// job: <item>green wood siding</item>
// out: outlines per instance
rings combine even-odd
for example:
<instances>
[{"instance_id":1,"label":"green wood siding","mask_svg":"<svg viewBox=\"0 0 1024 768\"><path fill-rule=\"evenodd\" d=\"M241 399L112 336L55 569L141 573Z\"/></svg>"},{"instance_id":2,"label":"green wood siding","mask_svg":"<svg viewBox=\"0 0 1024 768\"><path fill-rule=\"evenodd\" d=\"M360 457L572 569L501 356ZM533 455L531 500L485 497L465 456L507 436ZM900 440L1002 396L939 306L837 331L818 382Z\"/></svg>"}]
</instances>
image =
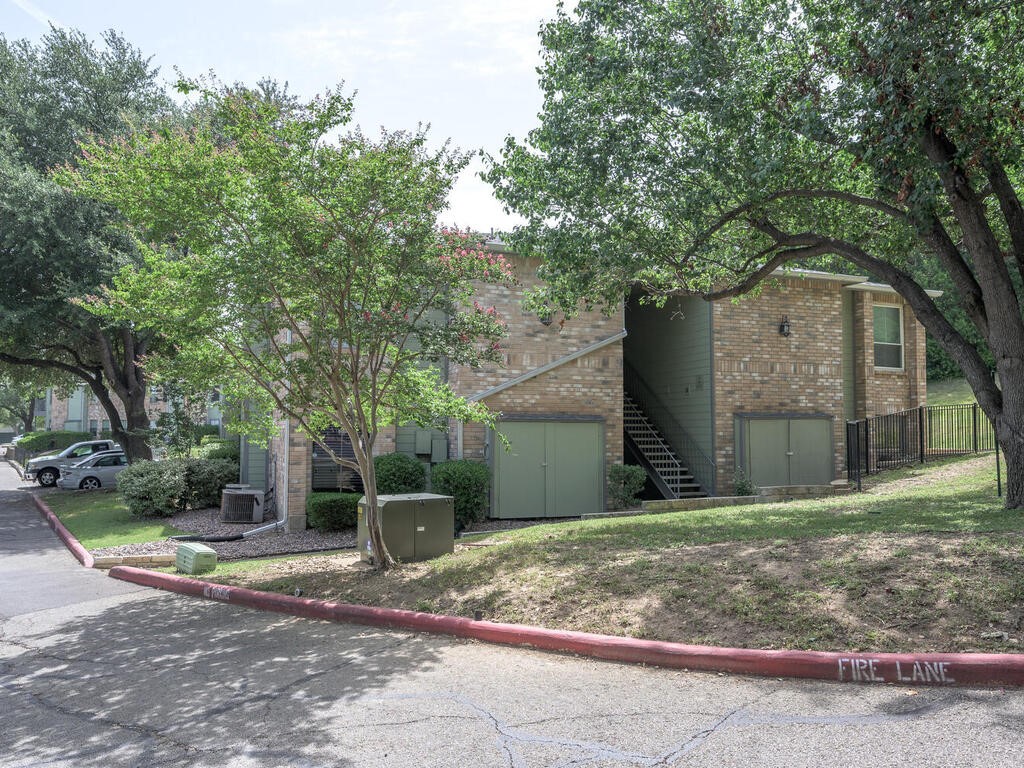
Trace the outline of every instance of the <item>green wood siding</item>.
<instances>
[{"instance_id":1,"label":"green wood siding","mask_svg":"<svg viewBox=\"0 0 1024 768\"><path fill-rule=\"evenodd\" d=\"M256 489L267 489L267 449L251 443L244 435L241 439L241 462L240 482L247 483Z\"/></svg>"},{"instance_id":2,"label":"green wood siding","mask_svg":"<svg viewBox=\"0 0 1024 768\"><path fill-rule=\"evenodd\" d=\"M711 354L711 304L695 297L671 298L663 308L640 304L632 298L627 308L626 321L628 334L623 343L625 359L640 375L662 403L709 457L713 452L712 359ZM647 414L656 420L657 414Z\"/></svg>"}]
</instances>

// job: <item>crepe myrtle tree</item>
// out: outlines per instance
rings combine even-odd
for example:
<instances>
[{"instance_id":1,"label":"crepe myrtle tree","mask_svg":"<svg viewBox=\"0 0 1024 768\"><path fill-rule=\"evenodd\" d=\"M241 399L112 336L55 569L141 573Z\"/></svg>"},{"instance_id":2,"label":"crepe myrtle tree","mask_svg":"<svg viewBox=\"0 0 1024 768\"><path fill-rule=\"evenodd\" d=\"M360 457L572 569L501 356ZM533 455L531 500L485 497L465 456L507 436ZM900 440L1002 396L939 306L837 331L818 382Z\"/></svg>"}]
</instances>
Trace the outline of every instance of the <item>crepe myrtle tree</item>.
<instances>
[{"instance_id":1,"label":"crepe myrtle tree","mask_svg":"<svg viewBox=\"0 0 1024 768\"><path fill-rule=\"evenodd\" d=\"M1021 204L1024 103L1024 4L999 0L582 0L572 12L564 7L541 29L543 106L539 125L522 143L511 137L486 174L505 203L529 221L512 236L512 245L545 258L542 275L551 286L546 299L571 310L578 300L617 302L632 285L655 300L686 292L716 299L753 290L778 268L827 256L890 284L906 299L925 328L962 370L996 433L1008 463L1007 507L1024 507L1024 322L1021 310L1021 276L1024 272L1024 209ZM973 344L933 302L912 265L923 255L950 276L957 301L977 333ZM984 354L989 352L1003 387L997 388Z\"/></svg>"},{"instance_id":2,"label":"crepe myrtle tree","mask_svg":"<svg viewBox=\"0 0 1024 768\"><path fill-rule=\"evenodd\" d=\"M486 408L457 396L439 374L441 360L467 365L500 361L505 327L495 310L473 301L474 284L514 280L509 265L467 232L437 226L453 181L469 157L446 147L429 150L424 133L383 132L373 140L358 131L339 133L351 113L351 101L335 90L302 106L281 106L242 86L204 90L201 111L208 121L186 130L168 128L113 142L86 144L77 170L67 169L61 181L116 206L138 229L145 259L141 268L127 267L102 296L94 297L93 310L139 327L159 327L172 343L176 354L152 355L146 365L159 377L219 383L227 399L264 406L293 421L340 465L357 470L363 477L373 558L381 569L396 565L382 538L372 455L382 427L401 423L446 424L448 418L494 423ZM321 437L332 425L350 434L355 459L338 456ZM233 425L243 431L255 430L253 419Z\"/></svg>"}]
</instances>

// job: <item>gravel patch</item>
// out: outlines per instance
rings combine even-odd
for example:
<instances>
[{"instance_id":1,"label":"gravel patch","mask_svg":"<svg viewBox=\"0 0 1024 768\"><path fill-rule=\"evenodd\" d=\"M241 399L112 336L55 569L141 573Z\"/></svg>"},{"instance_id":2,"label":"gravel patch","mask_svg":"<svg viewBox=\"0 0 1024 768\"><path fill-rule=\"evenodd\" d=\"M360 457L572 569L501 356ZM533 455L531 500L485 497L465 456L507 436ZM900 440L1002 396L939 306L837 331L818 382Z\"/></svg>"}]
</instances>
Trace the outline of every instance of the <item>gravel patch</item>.
<instances>
[{"instance_id":1,"label":"gravel patch","mask_svg":"<svg viewBox=\"0 0 1024 768\"><path fill-rule=\"evenodd\" d=\"M219 560L234 560L275 555L355 548L357 539L355 527L343 531L324 533L311 529L296 533L280 530L266 532L244 540L221 542L203 542L217 552ZM239 534L256 528L267 523L251 524L224 523L219 520L219 509L213 509L191 511L169 518L168 523L181 530L200 535L226 536ZM117 546L90 550L94 556L128 556L166 554L175 554L179 542L168 539L161 541Z\"/></svg>"}]
</instances>

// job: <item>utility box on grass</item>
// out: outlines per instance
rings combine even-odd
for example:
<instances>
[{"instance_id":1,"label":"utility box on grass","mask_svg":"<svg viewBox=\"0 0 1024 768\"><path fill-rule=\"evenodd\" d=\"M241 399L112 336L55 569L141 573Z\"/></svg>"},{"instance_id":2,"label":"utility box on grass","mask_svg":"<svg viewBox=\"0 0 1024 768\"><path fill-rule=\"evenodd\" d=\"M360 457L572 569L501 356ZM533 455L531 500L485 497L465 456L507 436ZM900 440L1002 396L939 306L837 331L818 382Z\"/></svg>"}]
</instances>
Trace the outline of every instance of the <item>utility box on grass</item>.
<instances>
[{"instance_id":1,"label":"utility box on grass","mask_svg":"<svg viewBox=\"0 0 1024 768\"><path fill-rule=\"evenodd\" d=\"M201 543L195 542L183 542L178 545L176 556L176 569L180 572L190 574L197 574L215 570L217 559L217 554L213 549Z\"/></svg>"},{"instance_id":2,"label":"utility box on grass","mask_svg":"<svg viewBox=\"0 0 1024 768\"><path fill-rule=\"evenodd\" d=\"M381 495L377 500L379 513L381 517L383 538L389 551L394 558L403 562L412 562L430 559L454 551L454 497L423 493L409 494ZM358 503L357 534L358 547L363 561L372 561L373 557L370 544L367 522L367 501L365 495Z\"/></svg>"}]
</instances>

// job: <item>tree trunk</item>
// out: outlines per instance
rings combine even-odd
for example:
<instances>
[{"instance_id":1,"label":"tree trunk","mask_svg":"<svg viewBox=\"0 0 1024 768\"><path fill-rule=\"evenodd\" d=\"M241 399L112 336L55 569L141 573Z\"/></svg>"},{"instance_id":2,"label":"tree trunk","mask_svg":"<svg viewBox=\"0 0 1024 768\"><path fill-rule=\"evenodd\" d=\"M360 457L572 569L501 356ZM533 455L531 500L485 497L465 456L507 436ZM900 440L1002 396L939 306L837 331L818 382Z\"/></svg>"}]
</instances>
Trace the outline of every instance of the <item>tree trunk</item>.
<instances>
[{"instance_id":1,"label":"tree trunk","mask_svg":"<svg viewBox=\"0 0 1024 768\"><path fill-rule=\"evenodd\" d=\"M35 398L33 397L28 399L25 409L19 415L20 420L22 421L23 427L22 433L26 434L34 430L34 422Z\"/></svg>"},{"instance_id":2,"label":"tree trunk","mask_svg":"<svg viewBox=\"0 0 1024 768\"><path fill-rule=\"evenodd\" d=\"M108 417L113 437L124 449L129 462L152 459L152 451L147 442L149 419L145 409L146 397L146 389L134 389L120 398L125 405L126 419L122 419L109 390L104 384L101 376L88 380L89 385Z\"/></svg>"},{"instance_id":3,"label":"tree trunk","mask_svg":"<svg viewBox=\"0 0 1024 768\"><path fill-rule=\"evenodd\" d=\"M1024 441L1017 439L1007 439L1003 437L999 441L1006 467L1005 490L1005 507L1009 509L1019 509L1024 508Z\"/></svg>"},{"instance_id":4,"label":"tree trunk","mask_svg":"<svg viewBox=\"0 0 1024 768\"><path fill-rule=\"evenodd\" d=\"M1005 507L1013 509L1024 509L1024 363L1017 359L1004 358L997 360L997 370L1000 378L999 409L990 417L995 429L996 438L1003 453L1006 465Z\"/></svg>"},{"instance_id":5,"label":"tree trunk","mask_svg":"<svg viewBox=\"0 0 1024 768\"><path fill-rule=\"evenodd\" d=\"M366 500L366 520L373 563L378 570L386 570L395 568L398 564L387 548L383 537L382 522L377 502L378 498L374 464L372 456L372 443L370 449L356 437L353 441L353 446L363 479L364 493ZM363 444L357 446L357 441Z\"/></svg>"}]
</instances>

